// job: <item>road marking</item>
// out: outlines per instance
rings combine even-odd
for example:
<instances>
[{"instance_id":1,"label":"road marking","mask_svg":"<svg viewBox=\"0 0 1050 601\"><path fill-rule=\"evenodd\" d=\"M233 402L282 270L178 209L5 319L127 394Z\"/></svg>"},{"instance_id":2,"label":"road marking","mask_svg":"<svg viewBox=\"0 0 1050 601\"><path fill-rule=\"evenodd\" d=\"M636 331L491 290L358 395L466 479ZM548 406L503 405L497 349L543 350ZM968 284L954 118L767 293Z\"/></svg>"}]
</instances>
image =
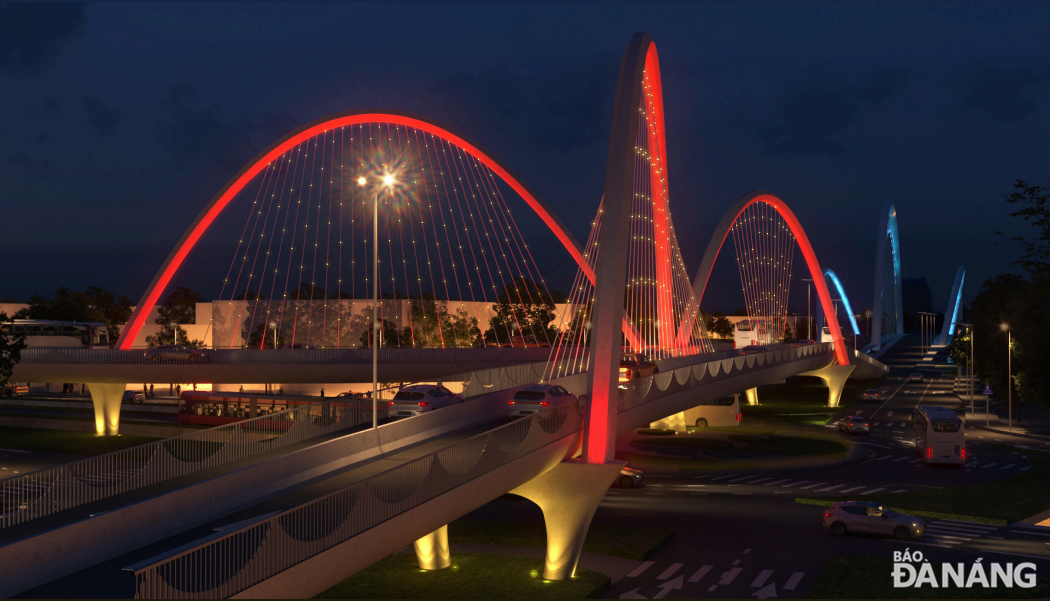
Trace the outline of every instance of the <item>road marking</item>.
<instances>
[{"instance_id":1,"label":"road marking","mask_svg":"<svg viewBox=\"0 0 1050 601\"><path fill-rule=\"evenodd\" d=\"M1001 470L1010 469L1008 468L1014 467L1018 464L1010 464L999 468Z\"/></svg>"},{"instance_id":2,"label":"road marking","mask_svg":"<svg viewBox=\"0 0 1050 601\"><path fill-rule=\"evenodd\" d=\"M799 488L803 489L808 489L827 484L826 482L819 482L819 483L807 485Z\"/></svg>"},{"instance_id":3,"label":"road marking","mask_svg":"<svg viewBox=\"0 0 1050 601\"><path fill-rule=\"evenodd\" d=\"M867 491L858 494L866 495L885 490L884 486L883 488L877 488Z\"/></svg>"},{"instance_id":4,"label":"road marking","mask_svg":"<svg viewBox=\"0 0 1050 601\"><path fill-rule=\"evenodd\" d=\"M662 487L665 485L659 484L649 484L650 487Z\"/></svg>"},{"instance_id":5,"label":"road marking","mask_svg":"<svg viewBox=\"0 0 1050 601\"><path fill-rule=\"evenodd\" d=\"M918 463L924 461L924 460L920 458L921 459L916 459L911 461L911 463Z\"/></svg>"},{"instance_id":6,"label":"road marking","mask_svg":"<svg viewBox=\"0 0 1050 601\"><path fill-rule=\"evenodd\" d=\"M741 477L730 480L728 481L730 482L739 482L745 480L755 477L750 475L748 476Z\"/></svg>"},{"instance_id":7,"label":"road marking","mask_svg":"<svg viewBox=\"0 0 1050 601\"><path fill-rule=\"evenodd\" d=\"M772 482L765 483L764 485L767 486L775 485L790 481L792 479L788 478Z\"/></svg>"},{"instance_id":8,"label":"road marking","mask_svg":"<svg viewBox=\"0 0 1050 601\"><path fill-rule=\"evenodd\" d=\"M1011 530L1010 532L1015 534L1019 534L1034 535L1039 536L1050 537L1050 534L1046 533L1027 530Z\"/></svg>"},{"instance_id":9,"label":"road marking","mask_svg":"<svg viewBox=\"0 0 1050 601\"><path fill-rule=\"evenodd\" d=\"M759 587L763 586L773 572L772 570L762 570L758 576L751 584L752 587Z\"/></svg>"},{"instance_id":10,"label":"road marking","mask_svg":"<svg viewBox=\"0 0 1050 601\"><path fill-rule=\"evenodd\" d=\"M986 469L991 467L998 464L996 463L998 462L993 462L983 466L982 470L983 469Z\"/></svg>"},{"instance_id":11,"label":"road marking","mask_svg":"<svg viewBox=\"0 0 1050 601\"><path fill-rule=\"evenodd\" d=\"M1031 468L1031 465L1029 465L1019 469L1019 471L1025 471Z\"/></svg>"},{"instance_id":12,"label":"road marking","mask_svg":"<svg viewBox=\"0 0 1050 601\"><path fill-rule=\"evenodd\" d=\"M721 579L718 584L722 585L726 585L731 584L736 577L742 570L742 568L732 568L723 574Z\"/></svg>"},{"instance_id":13,"label":"road marking","mask_svg":"<svg viewBox=\"0 0 1050 601\"><path fill-rule=\"evenodd\" d=\"M664 493L660 492L647 492L646 495L664 495Z\"/></svg>"},{"instance_id":14,"label":"road marking","mask_svg":"<svg viewBox=\"0 0 1050 601\"><path fill-rule=\"evenodd\" d=\"M800 485L802 484L814 482L815 481L797 481L799 482L794 482L782 485L782 487L790 487Z\"/></svg>"},{"instance_id":15,"label":"road marking","mask_svg":"<svg viewBox=\"0 0 1050 601\"><path fill-rule=\"evenodd\" d=\"M872 427L879 426L880 424L880 422L874 422L872 425Z\"/></svg>"},{"instance_id":16,"label":"road marking","mask_svg":"<svg viewBox=\"0 0 1050 601\"><path fill-rule=\"evenodd\" d=\"M736 475L734 474L732 475L728 475L712 478L713 481L723 480L723 479L735 477Z\"/></svg>"},{"instance_id":17,"label":"road marking","mask_svg":"<svg viewBox=\"0 0 1050 601\"><path fill-rule=\"evenodd\" d=\"M858 444L873 446L884 448L891 448L888 446L870 442L858 442Z\"/></svg>"},{"instance_id":18,"label":"road marking","mask_svg":"<svg viewBox=\"0 0 1050 601\"><path fill-rule=\"evenodd\" d=\"M966 465L965 467L969 468L974 466L978 464L979 462L974 461Z\"/></svg>"},{"instance_id":19,"label":"road marking","mask_svg":"<svg viewBox=\"0 0 1050 601\"><path fill-rule=\"evenodd\" d=\"M739 564L741 560L737 559L738 560L734 560L733 564L731 564L735 566Z\"/></svg>"},{"instance_id":20,"label":"road marking","mask_svg":"<svg viewBox=\"0 0 1050 601\"><path fill-rule=\"evenodd\" d=\"M739 492L737 493L732 493L735 495L749 495L753 493L748 492Z\"/></svg>"},{"instance_id":21,"label":"road marking","mask_svg":"<svg viewBox=\"0 0 1050 601\"><path fill-rule=\"evenodd\" d=\"M703 578L714 566L709 565L705 565L695 572L687 581L690 582L697 582Z\"/></svg>"},{"instance_id":22,"label":"road marking","mask_svg":"<svg viewBox=\"0 0 1050 601\"><path fill-rule=\"evenodd\" d=\"M606 494L611 494L615 495L622 494L618 491L607 491Z\"/></svg>"},{"instance_id":23,"label":"road marking","mask_svg":"<svg viewBox=\"0 0 1050 601\"><path fill-rule=\"evenodd\" d=\"M787 582L783 587L783 590L794 590L803 577L805 572L794 572Z\"/></svg>"},{"instance_id":24,"label":"road marking","mask_svg":"<svg viewBox=\"0 0 1050 601\"><path fill-rule=\"evenodd\" d=\"M889 494L894 494L904 492L906 492L906 489L901 489L900 490L892 491L894 492Z\"/></svg>"},{"instance_id":25,"label":"road marking","mask_svg":"<svg viewBox=\"0 0 1050 601\"><path fill-rule=\"evenodd\" d=\"M895 459L894 462L896 462L908 460L908 457L902 457Z\"/></svg>"},{"instance_id":26,"label":"road marking","mask_svg":"<svg viewBox=\"0 0 1050 601\"><path fill-rule=\"evenodd\" d=\"M766 480L770 480L773 478L769 477L764 477L766 478L761 478L747 483L750 484L755 484L766 481Z\"/></svg>"},{"instance_id":27,"label":"road marking","mask_svg":"<svg viewBox=\"0 0 1050 601\"><path fill-rule=\"evenodd\" d=\"M684 564L680 563L674 563L663 572L657 578L661 580L665 580L669 578L675 574Z\"/></svg>"},{"instance_id":28,"label":"road marking","mask_svg":"<svg viewBox=\"0 0 1050 601\"><path fill-rule=\"evenodd\" d=\"M748 548L743 551L743 554L749 554L751 550L752 549Z\"/></svg>"},{"instance_id":29,"label":"road marking","mask_svg":"<svg viewBox=\"0 0 1050 601\"><path fill-rule=\"evenodd\" d=\"M829 491L832 490L846 486L845 484L838 484L840 485L835 485L830 487L824 488L819 490L819 492Z\"/></svg>"},{"instance_id":30,"label":"road marking","mask_svg":"<svg viewBox=\"0 0 1050 601\"><path fill-rule=\"evenodd\" d=\"M859 490L864 488L864 486L859 486L851 488L840 491L842 493L848 493L854 491ZM829 489L825 489L823 490L827 490Z\"/></svg>"},{"instance_id":31,"label":"road marking","mask_svg":"<svg viewBox=\"0 0 1050 601\"><path fill-rule=\"evenodd\" d=\"M625 577L632 578L640 576L643 572L655 563L654 561L646 561L641 564L633 571Z\"/></svg>"},{"instance_id":32,"label":"road marking","mask_svg":"<svg viewBox=\"0 0 1050 601\"><path fill-rule=\"evenodd\" d=\"M892 456L883 456L876 459L874 460L879 461L890 459L892 458Z\"/></svg>"},{"instance_id":33,"label":"road marking","mask_svg":"<svg viewBox=\"0 0 1050 601\"><path fill-rule=\"evenodd\" d=\"M708 592L710 592L714 591L717 587L717 585L711 585L713 586L709 587Z\"/></svg>"}]
</instances>

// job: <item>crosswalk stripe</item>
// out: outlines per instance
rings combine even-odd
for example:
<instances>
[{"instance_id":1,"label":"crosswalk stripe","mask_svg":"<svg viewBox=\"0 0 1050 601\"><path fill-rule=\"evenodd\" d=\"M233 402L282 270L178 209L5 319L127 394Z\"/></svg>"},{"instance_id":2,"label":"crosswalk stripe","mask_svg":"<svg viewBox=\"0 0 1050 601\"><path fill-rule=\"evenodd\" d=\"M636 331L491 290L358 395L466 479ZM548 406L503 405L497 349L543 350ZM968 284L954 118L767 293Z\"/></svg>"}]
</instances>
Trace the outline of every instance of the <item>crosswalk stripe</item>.
<instances>
[{"instance_id":1,"label":"crosswalk stripe","mask_svg":"<svg viewBox=\"0 0 1050 601\"><path fill-rule=\"evenodd\" d=\"M734 477L737 476L734 474L732 475L728 475L712 478L712 480L716 481Z\"/></svg>"},{"instance_id":2,"label":"crosswalk stripe","mask_svg":"<svg viewBox=\"0 0 1050 601\"><path fill-rule=\"evenodd\" d=\"M768 480L773 479L770 477L764 477L766 478L762 478L748 482L748 484L756 484Z\"/></svg>"},{"instance_id":3,"label":"crosswalk stripe","mask_svg":"<svg viewBox=\"0 0 1050 601\"><path fill-rule=\"evenodd\" d=\"M1031 468L1031 465L1029 465L1019 469L1019 471L1025 471Z\"/></svg>"},{"instance_id":4,"label":"crosswalk stripe","mask_svg":"<svg viewBox=\"0 0 1050 601\"><path fill-rule=\"evenodd\" d=\"M888 455L887 456L883 456L876 459L876 461L880 461L890 459L893 457Z\"/></svg>"},{"instance_id":5,"label":"crosswalk stripe","mask_svg":"<svg viewBox=\"0 0 1050 601\"><path fill-rule=\"evenodd\" d=\"M835 485L830 487L824 488L819 490L819 492L829 491L832 490L846 486L845 484L838 484L840 485Z\"/></svg>"},{"instance_id":6,"label":"crosswalk stripe","mask_svg":"<svg viewBox=\"0 0 1050 601\"><path fill-rule=\"evenodd\" d=\"M894 462L898 462L907 460L909 458L907 457L901 457L896 459L895 458Z\"/></svg>"},{"instance_id":7,"label":"crosswalk stripe","mask_svg":"<svg viewBox=\"0 0 1050 601\"><path fill-rule=\"evenodd\" d=\"M901 489L899 490L893 491L893 492L889 494L893 494L900 493L902 492L906 492L906 489Z\"/></svg>"},{"instance_id":8,"label":"crosswalk stripe","mask_svg":"<svg viewBox=\"0 0 1050 601\"><path fill-rule=\"evenodd\" d=\"M803 489L808 489L820 486L821 486L828 483L825 482L820 482L818 483L812 484L805 486L799 488Z\"/></svg>"},{"instance_id":9,"label":"crosswalk stripe","mask_svg":"<svg viewBox=\"0 0 1050 601\"><path fill-rule=\"evenodd\" d=\"M1001 470L1010 469L1008 468L1014 467L1018 464L1010 464L999 468Z\"/></svg>"},{"instance_id":10,"label":"crosswalk stripe","mask_svg":"<svg viewBox=\"0 0 1050 601\"><path fill-rule=\"evenodd\" d=\"M695 572L687 581L690 582L697 582L703 578L714 566L709 565L705 565Z\"/></svg>"},{"instance_id":11,"label":"crosswalk stripe","mask_svg":"<svg viewBox=\"0 0 1050 601\"><path fill-rule=\"evenodd\" d=\"M762 570L756 579L752 582L751 587L761 587L768 580L769 576L773 574L773 570Z\"/></svg>"},{"instance_id":12,"label":"crosswalk stripe","mask_svg":"<svg viewBox=\"0 0 1050 601\"><path fill-rule=\"evenodd\" d=\"M732 568L723 574L719 584L724 585L732 584L731 583L742 570L742 568Z\"/></svg>"},{"instance_id":13,"label":"crosswalk stripe","mask_svg":"<svg viewBox=\"0 0 1050 601\"><path fill-rule=\"evenodd\" d=\"M1041 532L1030 530L1012 530L1009 532L1016 534L1036 535L1039 536L1050 537L1050 533L1045 532Z\"/></svg>"},{"instance_id":14,"label":"crosswalk stripe","mask_svg":"<svg viewBox=\"0 0 1050 601\"><path fill-rule=\"evenodd\" d=\"M986 469L994 466L998 464L997 462L993 462L986 465L984 465L982 469Z\"/></svg>"},{"instance_id":15,"label":"crosswalk stripe","mask_svg":"<svg viewBox=\"0 0 1050 601\"><path fill-rule=\"evenodd\" d=\"M803 577L805 572L794 572L788 580L783 587L783 590L794 590Z\"/></svg>"},{"instance_id":16,"label":"crosswalk stripe","mask_svg":"<svg viewBox=\"0 0 1050 601\"><path fill-rule=\"evenodd\" d=\"M858 494L866 495L885 490L884 486L881 488L877 488L867 491L859 493Z\"/></svg>"},{"instance_id":17,"label":"crosswalk stripe","mask_svg":"<svg viewBox=\"0 0 1050 601\"><path fill-rule=\"evenodd\" d=\"M978 464L979 462L974 461L964 466L967 467L972 467Z\"/></svg>"},{"instance_id":18,"label":"crosswalk stripe","mask_svg":"<svg viewBox=\"0 0 1050 601\"><path fill-rule=\"evenodd\" d=\"M814 481L799 481L795 482L792 482L785 484L782 485L782 487L790 487L813 482Z\"/></svg>"},{"instance_id":19,"label":"crosswalk stripe","mask_svg":"<svg viewBox=\"0 0 1050 601\"><path fill-rule=\"evenodd\" d=\"M750 479L751 478L756 477L754 476L748 475L750 476L745 476L729 480L729 482L737 482Z\"/></svg>"},{"instance_id":20,"label":"crosswalk stripe","mask_svg":"<svg viewBox=\"0 0 1050 601\"><path fill-rule=\"evenodd\" d=\"M626 577L631 578L638 577L656 562L652 561L646 561L641 564L633 571L629 573Z\"/></svg>"},{"instance_id":21,"label":"crosswalk stripe","mask_svg":"<svg viewBox=\"0 0 1050 601\"><path fill-rule=\"evenodd\" d=\"M792 479L788 478L787 479L777 480L779 481L769 482L764 484L765 486L769 486L779 484L790 481Z\"/></svg>"},{"instance_id":22,"label":"crosswalk stripe","mask_svg":"<svg viewBox=\"0 0 1050 601\"><path fill-rule=\"evenodd\" d=\"M840 491L842 493L848 493L854 491L859 490L864 488L864 486L859 486L851 488Z\"/></svg>"},{"instance_id":23,"label":"crosswalk stripe","mask_svg":"<svg viewBox=\"0 0 1050 601\"><path fill-rule=\"evenodd\" d=\"M947 519L939 519L935 522L938 524L956 525L957 526L970 528L992 530L1000 528L1001 526L997 524Z\"/></svg>"},{"instance_id":24,"label":"crosswalk stripe","mask_svg":"<svg viewBox=\"0 0 1050 601\"><path fill-rule=\"evenodd\" d=\"M875 426L879 426L880 422L875 422L871 425L874 427Z\"/></svg>"},{"instance_id":25,"label":"crosswalk stripe","mask_svg":"<svg viewBox=\"0 0 1050 601\"><path fill-rule=\"evenodd\" d=\"M676 572L684 565L681 563L674 563L658 576L658 579L663 580L669 579Z\"/></svg>"}]
</instances>

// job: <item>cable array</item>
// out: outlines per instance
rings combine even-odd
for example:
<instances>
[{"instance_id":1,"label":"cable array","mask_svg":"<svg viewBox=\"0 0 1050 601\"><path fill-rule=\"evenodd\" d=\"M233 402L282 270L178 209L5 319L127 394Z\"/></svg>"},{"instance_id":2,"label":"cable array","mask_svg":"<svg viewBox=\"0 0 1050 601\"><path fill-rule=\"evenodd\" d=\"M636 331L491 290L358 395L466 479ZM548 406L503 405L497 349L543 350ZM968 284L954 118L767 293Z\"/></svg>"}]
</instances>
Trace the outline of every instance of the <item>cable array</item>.
<instances>
[{"instance_id":1,"label":"cable array","mask_svg":"<svg viewBox=\"0 0 1050 601\"><path fill-rule=\"evenodd\" d=\"M731 229L748 317L755 344L771 344L783 339L792 273L792 264L796 241L787 223L774 208L764 203L752 203L738 217Z\"/></svg>"}]
</instances>

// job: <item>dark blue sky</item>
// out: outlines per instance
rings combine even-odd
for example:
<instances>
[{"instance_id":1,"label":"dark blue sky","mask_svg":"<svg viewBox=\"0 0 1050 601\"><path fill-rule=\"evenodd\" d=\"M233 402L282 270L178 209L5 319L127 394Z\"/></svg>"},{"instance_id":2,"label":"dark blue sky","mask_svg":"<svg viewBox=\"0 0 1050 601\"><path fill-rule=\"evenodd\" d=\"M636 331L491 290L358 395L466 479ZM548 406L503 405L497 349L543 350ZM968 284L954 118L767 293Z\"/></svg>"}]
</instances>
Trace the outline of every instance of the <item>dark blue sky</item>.
<instances>
[{"instance_id":1,"label":"dark blue sky","mask_svg":"<svg viewBox=\"0 0 1050 601\"><path fill-rule=\"evenodd\" d=\"M366 108L404 109L448 124L483 144L548 201L582 240L601 194L615 84L623 51L634 31L649 31L659 47L665 93L671 208L686 264L695 269L712 230L731 201L750 189L767 188L787 200L805 226L823 265L838 272L857 310L870 307L878 210L888 198L898 206L904 276L927 276L937 308L945 304L957 265L966 265L969 299L985 278L1007 270L1018 249L992 234L1023 232L1001 198L1017 177L1045 185L1050 154L1050 45L1045 42L1050 5L1041 3L826 4L260 4L0 5L0 219L0 298L95 284L138 299L171 248L201 208L246 161L292 128L336 112ZM710 307L732 310L743 303L732 290L733 267L727 260ZM791 307L804 312L805 291L797 287ZM200 283L202 293L217 293L218 283Z\"/></svg>"}]
</instances>

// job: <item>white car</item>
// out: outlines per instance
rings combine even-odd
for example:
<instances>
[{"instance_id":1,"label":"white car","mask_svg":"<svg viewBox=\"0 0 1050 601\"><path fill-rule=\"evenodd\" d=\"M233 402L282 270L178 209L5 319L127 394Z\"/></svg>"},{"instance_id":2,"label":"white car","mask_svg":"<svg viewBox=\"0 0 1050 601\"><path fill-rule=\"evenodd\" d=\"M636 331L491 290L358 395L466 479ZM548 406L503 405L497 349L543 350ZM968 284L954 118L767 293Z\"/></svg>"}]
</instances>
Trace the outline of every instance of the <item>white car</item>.
<instances>
[{"instance_id":1,"label":"white car","mask_svg":"<svg viewBox=\"0 0 1050 601\"><path fill-rule=\"evenodd\" d=\"M545 384L538 384L524 387L516 393L510 402L509 415L511 420L523 417L554 407L573 402L577 397L559 385Z\"/></svg>"},{"instance_id":2,"label":"white car","mask_svg":"<svg viewBox=\"0 0 1050 601\"><path fill-rule=\"evenodd\" d=\"M437 409L464 402L464 398L460 395L454 393L440 384L421 384L407 386L401 389L389 404L388 414L391 420L416 416Z\"/></svg>"}]
</instances>

